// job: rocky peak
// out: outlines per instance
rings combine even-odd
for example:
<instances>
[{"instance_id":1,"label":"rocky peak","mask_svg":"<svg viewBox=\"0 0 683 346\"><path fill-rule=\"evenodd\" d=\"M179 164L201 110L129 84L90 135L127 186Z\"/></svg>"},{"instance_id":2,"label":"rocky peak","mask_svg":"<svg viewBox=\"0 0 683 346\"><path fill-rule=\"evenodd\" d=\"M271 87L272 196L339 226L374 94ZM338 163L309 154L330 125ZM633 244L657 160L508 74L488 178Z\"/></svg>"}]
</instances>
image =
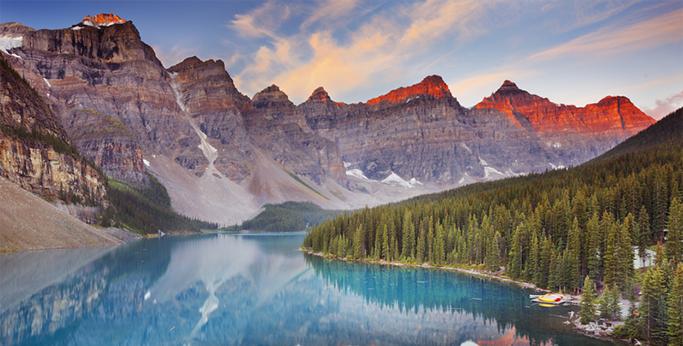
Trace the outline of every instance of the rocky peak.
<instances>
[{"instance_id":1,"label":"rocky peak","mask_svg":"<svg viewBox=\"0 0 683 346\"><path fill-rule=\"evenodd\" d=\"M281 88L274 84L255 94L252 100L254 107L262 107L282 105L293 105L286 94L279 89Z\"/></svg>"},{"instance_id":2,"label":"rocky peak","mask_svg":"<svg viewBox=\"0 0 683 346\"><path fill-rule=\"evenodd\" d=\"M384 104L398 104L403 103L417 97L424 96L428 96L436 99L453 98L447 85L439 75L431 75L426 77L419 83L406 87L402 87L391 91L384 95L368 100L367 103L371 105Z\"/></svg>"},{"instance_id":3,"label":"rocky peak","mask_svg":"<svg viewBox=\"0 0 683 346\"><path fill-rule=\"evenodd\" d=\"M100 28L101 27L105 27L117 24L122 24L128 21L122 18L117 15L110 13L101 13L93 16L85 16L80 23L82 25Z\"/></svg>"},{"instance_id":4,"label":"rocky peak","mask_svg":"<svg viewBox=\"0 0 683 346\"><path fill-rule=\"evenodd\" d=\"M192 56L185 59L181 62L173 66L168 69L169 72L178 72L187 70L202 64L202 60L195 56Z\"/></svg>"},{"instance_id":5,"label":"rocky peak","mask_svg":"<svg viewBox=\"0 0 683 346\"><path fill-rule=\"evenodd\" d=\"M526 91L522 90L513 82L509 80L505 80L502 84L500 88L494 93L497 94L504 94L515 93L519 93L521 92L526 93Z\"/></svg>"},{"instance_id":6,"label":"rocky peak","mask_svg":"<svg viewBox=\"0 0 683 346\"><path fill-rule=\"evenodd\" d=\"M514 124L520 127L527 124L540 133L550 134L571 132L580 134L601 135L606 131L620 131L625 130L629 133L639 130L652 124L654 120L637 108L628 98L621 96L608 96L594 104L589 104L584 107L578 107L571 105L556 104L545 98L527 92L518 88L516 84L506 79L498 90L490 96L485 98L473 108L480 109L493 109L505 114Z\"/></svg>"},{"instance_id":7,"label":"rocky peak","mask_svg":"<svg viewBox=\"0 0 683 346\"><path fill-rule=\"evenodd\" d=\"M331 98L325 89L321 86L321 87L316 88L308 99L308 101L328 102L332 102Z\"/></svg>"}]
</instances>

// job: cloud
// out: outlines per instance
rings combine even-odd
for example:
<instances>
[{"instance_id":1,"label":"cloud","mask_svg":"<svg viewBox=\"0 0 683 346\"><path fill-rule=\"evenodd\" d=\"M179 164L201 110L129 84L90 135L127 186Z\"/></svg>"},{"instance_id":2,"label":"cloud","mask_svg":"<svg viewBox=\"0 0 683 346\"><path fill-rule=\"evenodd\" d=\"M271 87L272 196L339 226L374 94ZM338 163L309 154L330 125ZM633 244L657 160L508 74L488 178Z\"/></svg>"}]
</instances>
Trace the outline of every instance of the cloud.
<instances>
[{"instance_id":1,"label":"cloud","mask_svg":"<svg viewBox=\"0 0 683 346\"><path fill-rule=\"evenodd\" d=\"M235 80L239 87L252 94L273 82L277 84L297 102L305 100L310 92L318 86L323 85L335 96L347 97L358 89L379 81L387 82L405 75L405 71L413 72L418 57L433 59L434 48L443 39L448 38L451 46L460 40L468 40L480 34L485 26L478 23L477 19L485 13L485 5L482 1L466 0L457 2L441 0L427 0L419 3L391 3L390 8L383 8L355 27L349 28L345 22L335 25L326 25L316 29L313 24L322 21L337 13L348 13L357 5L355 1L323 2L303 22L298 32L287 36L281 36L265 33L260 29L253 28L251 24L262 20L258 16L268 16L268 11L256 12L237 16L233 23L240 22L238 30L244 34L270 37L270 41L259 47L252 55L251 64L240 71Z\"/></svg>"},{"instance_id":2,"label":"cloud","mask_svg":"<svg viewBox=\"0 0 683 346\"><path fill-rule=\"evenodd\" d=\"M245 14L237 14L228 26L233 29L241 35L250 38L263 37L278 38L275 32L281 24L289 18L291 13L290 7L285 4L281 4L272 0L268 0L260 6Z\"/></svg>"},{"instance_id":3,"label":"cloud","mask_svg":"<svg viewBox=\"0 0 683 346\"><path fill-rule=\"evenodd\" d=\"M679 92L664 99L658 100L655 101L655 107L650 109L645 110L645 112L656 119L660 119L679 108L683 107L683 90Z\"/></svg>"},{"instance_id":4,"label":"cloud","mask_svg":"<svg viewBox=\"0 0 683 346\"><path fill-rule=\"evenodd\" d=\"M581 36L570 41L532 55L531 60L546 60L561 57L580 55L609 55L648 48L676 42L682 41L683 23L683 8L668 13L623 27L611 27L603 29Z\"/></svg>"},{"instance_id":5,"label":"cloud","mask_svg":"<svg viewBox=\"0 0 683 346\"><path fill-rule=\"evenodd\" d=\"M180 62L186 58L194 55L197 50L190 47L179 45L175 45L167 49L163 47L157 45L153 45L152 47L156 54L158 59L162 62L163 66L170 67Z\"/></svg>"},{"instance_id":6,"label":"cloud","mask_svg":"<svg viewBox=\"0 0 683 346\"><path fill-rule=\"evenodd\" d=\"M343 17L351 13L358 6L358 0L323 0L307 19L303 21L300 27L305 30L317 23L324 23L336 22Z\"/></svg>"}]
</instances>

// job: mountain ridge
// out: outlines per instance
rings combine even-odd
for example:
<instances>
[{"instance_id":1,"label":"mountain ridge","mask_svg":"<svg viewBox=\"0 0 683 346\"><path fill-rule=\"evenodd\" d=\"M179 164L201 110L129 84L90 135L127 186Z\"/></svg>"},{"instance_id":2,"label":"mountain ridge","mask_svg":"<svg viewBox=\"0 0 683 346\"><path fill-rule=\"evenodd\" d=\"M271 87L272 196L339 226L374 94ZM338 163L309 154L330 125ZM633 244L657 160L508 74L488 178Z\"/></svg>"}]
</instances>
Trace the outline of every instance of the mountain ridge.
<instances>
[{"instance_id":1,"label":"mountain ridge","mask_svg":"<svg viewBox=\"0 0 683 346\"><path fill-rule=\"evenodd\" d=\"M566 131L538 131L528 118L496 107L462 107L441 77L432 74L412 85L395 89L362 103L347 104L334 101L324 88L316 88L307 100L297 105L291 102L284 91L272 84L250 98L237 89L223 61L190 57L169 68L164 68L152 48L142 40L131 20L102 26L51 30L18 29L17 25L0 24L0 32L9 32L22 38L22 43L9 49L9 61L56 110L78 149L114 178L142 188L149 183L146 173L151 172L166 186L174 207L188 215L225 223L235 223L254 215L264 203L280 203L288 200L311 201L329 209L347 209L384 203L460 185L579 164L607 150L627 136L627 131L612 131L609 136L566 135ZM515 93L519 89L510 81L505 86ZM239 207L229 207L235 199L241 200ZM616 101L616 108L621 109L621 101Z\"/></svg>"}]
</instances>

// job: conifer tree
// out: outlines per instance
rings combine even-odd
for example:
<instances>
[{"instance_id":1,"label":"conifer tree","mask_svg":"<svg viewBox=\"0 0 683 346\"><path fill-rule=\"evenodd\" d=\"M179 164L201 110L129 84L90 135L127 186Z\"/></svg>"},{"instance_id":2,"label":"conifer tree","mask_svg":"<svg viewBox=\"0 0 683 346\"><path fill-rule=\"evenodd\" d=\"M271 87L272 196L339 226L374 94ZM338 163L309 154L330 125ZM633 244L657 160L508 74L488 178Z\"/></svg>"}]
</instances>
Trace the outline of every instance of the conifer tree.
<instances>
[{"instance_id":1,"label":"conifer tree","mask_svg":"<svg viewBox=\"0 0 683 346\"><path fill-rule=\"evenodd\" d=\"M674 261L674 263L683 261L683 246L681 242L683 241L683 204L676 196L672 200L669 212L668 223L668 230L666 242L666 255L668 259Z\"/></svg>"},{"instance_id":2,"label":"conifer tree","mask_svg":"<svg viewBox=\"0 0 683 346\"><path fill-rule=\"evenodd\" d=\"M580 304L580 310L579 315L581 324L587 324L590 322L595 320L595 295L594 284L590 277L586 276L583 283L583 291Z\"/></svg>"},{"instance_id":3,"label":"conifer tree","mask_svg":"<svg viewBox=\"0 0 683 346\"><path fill-rule=\"evenodd\" d=\"M683 264L679 263L675 271L670 290L668 295L667 306L668 315L667 326L668 339L669 345L683 345L683 268Z\"/></svg>"},{"instance_id":4,"label":"conifer tree","mask_svg":"<svg viewBox=\"0 0 683 346\"><path fill-rule=\"evenodd\" d=\"M601 257L600 248L601 238L598 215L596 211L588 221L586 226L589 242L587 249L587 261L589 276L594 280L598 280L600 277L600 255Z\"/></svg>"},{"instance_id":5,"label":"conifer tree","mask_svg":"<svg viewBox=\"0 0 683 346\"><path fill-rule=\"evenodd\" d=\"M640 307L642 328L646 337L652 344L661 345L665 345L667 336L666 311L666 298L667 291L663 272L659 266L654 266L647 271L643 278Z\"/></svg>"},{"instance_id":6,"label":"conifer tree","mask_svg":"<svg viewBox=\"0 0 683 346\"><path fill-rule=\"evenodd\" d=\"M385 260L389 261L391 257L391 249L389 241L387 226L386 224L383 224L382 231L382 258Z\"/></svg>"},{"instance_id":7,"label":"conifer tree","mask_svg":"<svg viewBox=\"0 0 683 346\"><path fill-rule=\"evenodd\" d=\"M354 233L353 242L353 257L356 259L360 259L365 257L365 253L364 236L363 228L359 225Z\"/></svg>"},{"instance_id":8,"label":"conifer tree","mask_svg":"<svg viewBox=\"0 0 683 346\"><path fill-rule=\"evenodd\" d=\"M575 217L569 232L567 245L568 255L569 277L570 287L573 288L580 286L581 274L581 247L579 223L578 218Z\"/></svg>"}]
</instances>

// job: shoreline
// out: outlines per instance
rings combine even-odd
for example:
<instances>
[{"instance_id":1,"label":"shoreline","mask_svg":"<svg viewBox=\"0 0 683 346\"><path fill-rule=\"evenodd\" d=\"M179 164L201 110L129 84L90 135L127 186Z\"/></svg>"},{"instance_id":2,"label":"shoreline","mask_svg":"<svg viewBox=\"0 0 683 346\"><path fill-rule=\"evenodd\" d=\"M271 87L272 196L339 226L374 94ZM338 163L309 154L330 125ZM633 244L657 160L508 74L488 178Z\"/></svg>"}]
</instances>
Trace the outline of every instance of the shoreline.
<instances>
[{"instance_id":1,"label":"shoreline","mask_svg":"<svg viewBox=\"0 0 683 346\"><path fill-rule=\"evenodd\" d=\"M448 266L436 266L428 264L416 264L391 261L362 259L364 260L356 260L344 258L339 258L335 256L329 255L319 252L315 252L306 248L300 248L301 252L318 257L331 260L337 260L347 262L393 266L398 267L419 268L437 270L442 270L460 273L480 278L493 280L517 286L521 288L538 292L547 293L551 292L550 290L537 287L535 284L527 282L512 279L506 276L495 275L494 273L476 269L469 269L460 267Z\"/></svg>"},{"instance_id":2,"label":"shoreline","mask_svg":"<svg viewBox=\"0 0 683 346\"><path fill-rule=\"evenodd\" d=\"M538 287L534 284L527 282L512 279L508 277L497 275L493 273L480 270L449 266L435 266L427 264L413 264L394 261L390 262L382 260L368 260L370 259L357 260L337 257L332 255L327 255L321 252L315 252L307 248L300 247L299 250L304 253L309 255L319 257L328 260L334 260L352 263L393 266L396 267L419 268L434 270L441 270L454 272L475 277L499 282L538 292L548 293L552 291ZM592 333L588 331L591 324L581 325L578 321L578 313L573 317L569 316L564 324L569 324L576 333L596 339L605 341L618 342L628 344L628 341L615 337L610 334L605 335ZM568 304L572 306L579 306L580 296L567 294L565 295L570 297Z\"/></svg>"}]
</instances>

